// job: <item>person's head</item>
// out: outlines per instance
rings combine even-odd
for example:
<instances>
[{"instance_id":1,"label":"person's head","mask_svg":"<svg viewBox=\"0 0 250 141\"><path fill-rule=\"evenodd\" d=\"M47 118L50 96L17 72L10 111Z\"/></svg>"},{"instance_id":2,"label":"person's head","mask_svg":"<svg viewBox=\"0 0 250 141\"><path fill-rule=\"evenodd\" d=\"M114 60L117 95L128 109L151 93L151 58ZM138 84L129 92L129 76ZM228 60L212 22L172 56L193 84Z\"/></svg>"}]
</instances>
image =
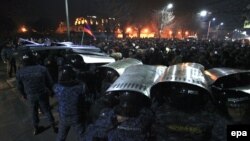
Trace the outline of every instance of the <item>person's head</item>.
<instances>
[{"instance_id":1,"label":"person's head","mask_svg":"<svg viewBox=\"0 0 250 141\"><path fill-rule=\"evenodd\" d=\"M20 58L23 65L26 66L34 65L35 63L35 58L31 50L30 49L26 49L22 51L21 50L21 54L20 57L22 58Z\"/></svg>"},{"instance_id":2,"label":"person's head","mask_svg":"<svg viewBox=\"0 0 250 141\"><path fill-rule=\"evenodd\" d=\"M83 58L82 60L81 56L77 55L75 55L70 58L70 62L69 62L72 67L74 67L74 69L80 69L84 67Z\"/></svg>"},{"instance_id":3,"label":"person's head","mask_svg":"<svg viewBox=\"0 0 250 141\"><path fill-rule=\"evenodd\" d=\"M238 91L239 92L235 91L231 90L233 91L228 91L224 94L226 94L226 107L228 116L234 121L238 121L236 122L243 120L248 113L249 115L250 99L250 95L246 93Z\"/></svg>"},{"instance_id":4,"label":"person's head","mask_svg":"<svg viewBox=\"0 0 250 141\"><path fill-rule=\"evenodd\" d=\"M116 94L109 93L105 95L102 97L102 100L105 106L112 108L118 104L119 104L119 98L118 100L119 96L120 95Z\"/></svg>"},{"instance_id":5,"label":"person's head","mask_svg":"<svg viewBox=\"0 0 250 141\"><path fill-rule=\"evenodd\" d=\"M12 40L9 40L6 44L7 47L13 47L13 45L14 45Z\"/></svg>"},{"instance_id":6,"label":"person's head","mask_svg":"<svg viewBox=\"0 0 250 141\"><path fill-rule=\"evenodd\" d=\"M134 117L138 116L141 110L142 109L150 106L150 102L149 98L144 95L140 93L129 91L125 91L121 93L119 97L119 103L115 108L115 113L120 116L127 117Z\"/></svg>"},{"instance_id":7,"label":"person's head","mask_svg":"<svg viewBox=\"0 0 250 141\"><path fill-rule=\"evenodd\" d=\"M119 77L118 73L112 70L106 70L105 73L105 79L109 82L113 82Z\"/></svg>"},{"instance_id":8,"label":"person's head","mask_svg":"<svg viewBox=\"0 0 250 141\"><path fill-rule=\"evenodd\" d=\"M66 65L62 67L60 71L59 69L58 79L58 83L64 85L71 84L75 82L76 82L76 73L73 69L73 67L69 65Z\"/></svg>"},{"instance_id":9,"label":"person's head","mask_svg":"<svg viewBox=\"0 0 250 141\"><path fill-rule=\"evenodd\" d=\"M202 109L205 105L207 101L207 98L205 98L205 94L204 94L200 91L196 89L192 89L185 87L175 87L171 94L170 93L169 99L171 103L171 105L173 105L184 110L198 110Z\"/></svg>"},{"instance_id":10,"label":"person's head","mask_svg":"<svg viewBox=\"0 0 250 141\"><path fill-rule=\"evenodd\" d=\"M198 111L203 109L207 103L209 99L209 95L207 91L194 85L175 82L177 83L163 83L152 89L154 90L150 93L154 94L151 96L153 97L157 96L157 99L162 101L161 102L161 103L165 103L170 105L172 107L185 111Z\"/></svg>"}]
</instances>

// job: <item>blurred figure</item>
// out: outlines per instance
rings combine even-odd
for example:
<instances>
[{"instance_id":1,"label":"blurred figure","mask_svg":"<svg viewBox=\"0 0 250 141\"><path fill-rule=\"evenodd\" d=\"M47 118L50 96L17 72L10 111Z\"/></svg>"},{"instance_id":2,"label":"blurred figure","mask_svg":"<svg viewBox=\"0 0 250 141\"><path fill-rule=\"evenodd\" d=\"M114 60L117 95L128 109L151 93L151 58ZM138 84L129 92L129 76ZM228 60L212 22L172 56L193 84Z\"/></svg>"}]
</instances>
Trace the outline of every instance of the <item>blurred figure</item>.
<instances>
[{"instance_id":1,"label":"blurred figure","mask_svg":"<svg viewBox=\"0 0 250 141\"><path fill-rule=\"evenodd\" d=\"M105 72L103 81L102 79L101 90L101 94L104 94L109 87L114 83L112 82L116 82L114 81L119 77L119 73L118 75L115 71L108 70L106 71Z\"/></svg>"},{"instance_id":2,"label":"blurred figure","mask_svg":"<svg viewBox=\"0 0 250 141\"><path fill-rule=\"evenodd\" d=\"M17 83L17 87L21 94L24 99L29 101L32 115L32 119L34 130L33 134L36 135L39 133L39 123L38 108L40 107L41 109L47 117L55 133L56 131L57 133L57 129L55 126L55 121L50 109L49 99L49 95L52 91L53 82L50 75L48 71L44 66L38 65L35 63L33 53L29 50L27 50L22 53L22 59L23 67L19 70L18 71L16 77Z\"/></svg>"},{"instance_id":3,"label":"blurred figure","mask_svg":"<svg viewBox=\"0 0 250 141\"><path fill-rule=\"evenodd\" d=\"M250 111L250 97L249 93L244 92L239 90L233 89L229 89L231 90L225 90L224 95L225 93L226 98L225 105L225 111L222 111L226 113L226 116L229 121L230 124L249 124L250 122L249 113L250 115L249 109ZM248 87L247 89L249 89Z\"/></svg>"},{"instance_id":4,"label":"blurred figure","mask_svg":"<svg viewBox=\"0 0 250 141\"><path fill-rule=\"evenodd\" d=\"M87 92L87 89L85 84L76 80L76 73L71 66L65 64L59 72L59 79L57 84L55 84L54 88L54 92L57 98L59 105L58 109L59 113L60 122L59 123L59 133L57 137L57 141L65 141L67 136L71 126L72 127L73 127L78 137L78 141L79 139L80 141L83 136L84 131L85 127L84 128L84 123L86 119L85 94L86 96Z\"/></svg>"},{"instance_id":5,"label":"blurred figure","mask_svg":"<svg viewBox=\"0 0 250 141\"><path fill-rule=\"evenodd\" d=\"M209 95L200 90L185 86L185 84L178 84L178 83L167 88L167 84L162 87L158 87L158 93L164 93L163 97L161 97L165 99L165 103L155 109L155 122L152 127L152 136L153 140L157 141L161 141L165 140L170 141L211 141L215 140L226 141L226 125L224 120L215 113L211 113L209 99Z\"/></svg>"},{"instance_id":6,"label":"blurred figure","mask_svg":"<svg viewBox=\"0 0 250 141\"><path fill-rule=\"evenodd\" d=\"M88 118L90 123L94 123L99 117L99 116L103 109L111 109L118 104L119 104L119 101L118 96L109 94L108 95L104 95L102 96L98 99L91 105L89 113L89 117Z\"/></svg>"},{"instance_id":7,"label":"blurred figure","mask_svg":"<svg viewBox=\"0 0 250 141\"><path fill-rule=\"evenodd\" d=\"M57 82L58 74L58 68L55 56L56 55L50 54L49 53L48 58L47 56L44 60L44 64L48 70L49 72L52 77L53 82Z\"/></svg>"},{"instance_id":8,"label":"blurred figure","mask_svg":"<svg viewBox=\"0 0 250 141\"><path fill-rule=\"evenodd\" d=\"M88 126L84 138L85 141L145 141L149 139L149 132L150 132L149 128L152 122L153 114L148 108L150 104L149 99L143 95L139 93L134 92L130 92L124 91L126 92L121 93L119 97L119 104L113 108L107 108L102 111L99 118L92 124Z\"/></svg>"},{"instance_id":9,"label":"blurred figure","mask_svg":"<svg viewBox=\"0 0 250 141\"><path fill-rule=\"evenodd\" d=\"M10 79L13 75L14 74L15 76L16 72L16 61L15 54L16 50L14 45L12 41L8 41L8 42L4 48L2 49L1 54L2 59L5 64L7 64L7 74Z\"/></svg>"}]
</instances>

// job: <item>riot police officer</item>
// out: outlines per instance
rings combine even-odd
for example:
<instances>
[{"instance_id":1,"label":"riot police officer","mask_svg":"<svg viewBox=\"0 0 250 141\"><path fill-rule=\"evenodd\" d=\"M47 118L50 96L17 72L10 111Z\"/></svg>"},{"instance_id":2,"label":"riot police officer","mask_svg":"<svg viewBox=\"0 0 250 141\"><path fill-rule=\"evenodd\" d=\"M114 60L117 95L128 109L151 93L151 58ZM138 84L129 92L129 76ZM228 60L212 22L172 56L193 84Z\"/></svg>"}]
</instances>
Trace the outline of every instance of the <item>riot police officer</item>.
<instances>
[{"instance_id":1,"label":"riot police officer","mask_svg":"<svg viewBox=\"0 0 250 141\"><path fill-rule=\"evenodd\" d=\"M245 89L249 89L249 86L245 87L244 89L244 87L234 88L223 90L225 92L223 92L225 96L225 101L223 101L225 107L226 108L221 110L224 110L220 112L227 114L226 115L226 117L229 121L229 124L249 124L250 122L249 114L250 114L249 110L250 106L250 94L246 91L243 90Z\"/></svg>"},{"instance_id":2,"label":"riot police officer","mask_svg":"<svg viewBox=\"0 0 250 141\"><path fill-rule=\"evenodd\" d=\"M73 127L78 136L79 141L82 138L84 131L85 114L86 110L85 103L85 96L88 91L86 85L82 82L77 81L76 78L76 73L70 65L66 65L62 67L62 68L59 72L58 80L58 84L54 84L54 92L57 98L59 105L58 109L59 113L60 122L59 123L59 132L57 137L57 141L65 141L70 128L71 127Z\"/></svg>"},{"instance_id":3,"label":"riot police officer","mask_svg":"<svg viewBox=\"0 0 250 141\"><path fill-rule=\"evenodd\" d=\"M113 94L107 94L102 96L98 99L91 105L88 117L88 121L91 123L94 123L99 117L99 116L103 109L111 109L118 104L119 104L118 96Z\"/></svg>"},{"instance_id":4,"label":"riot police officer","mask_svg":"<svg viewBox=\"0 0 250 141\"><path fill-rule=\"evenodd\" d=\"M108 71L105 71L104 78L102 81L101 88L101 94L104 94L105 92L113 83L119 76L119 74L118 74L114 71L110 70L106 70Z\"/></svg>"},{"instance_id":5,"label":"riot police officer","mask_svg":"<svg viewBox=\"0 0 250 141\"><path fill-rule=\"evenodd\" d=\"M23 98L28 100L29 101L32 115L32 119L34 130L33 134L35 135L39 133L39 128L38 123L39 125L38 109L40 105L40 107L47 117L50 123L53 128L54 132L57 132L57 128L55 126L55 121L50 109L49 98L49 94L52 90L53 84L53 82L50 75L48 71L44 66L38 65L36 63L34 57L32 53L28 48L27 50L23 51L21 56L23 67L19 70L18 71L16 77L17 83L17 87L21 94Z\"/></svg>"},{"instance_id":6,"label":"riot police officer","mask_svg":"<svg viewBox=\"0 0 250 141\"><path fill-rule=\"evenodd\" d=\"M219 116L215 113L211 113L208 107L210 107L209 96L207 92L194 86L186 84L176 82L175 84L161 84L153 88L152 93L162 93L162 97L165 103L155 109L155 122L152 127L153 140L160 141L166 140L171 141L202 141L219 140L223 141L226 140L226 123L224 119Z\"/></svg>"},{"instance_id":7,"label":"riot police officer","mask_svg":"<svg viewBox=\"0 0 250 141\"><path fill-rule=\"evenodd\" d=\"M12 41L9 41L6 45L2 50L1 53L1 57L3 61L7 66L7 73L9 78L10 78L13 76L13 72L15 76L17 68L16 65L16 57L15 59L16 50L14 45Z\"/></svg>"},{"instance_id":8,"label":"riot police officer","mask_svg":"<svg viewBox=\"0 0 250 141\"><path fill-rule=\"evenodd\" d=\"M113 108L107 108L102 111L99 117L94 124L89 125L85 134L84 140L89 141L102 141L106 140L111 141L144 141L149 139L149 132L150 132L149 128L152 122L153 113L149 109L150 102L148 97L147 97L142 94L134 92L125 91L119 94L119 104Z\"/></svg>"}]
</instances>

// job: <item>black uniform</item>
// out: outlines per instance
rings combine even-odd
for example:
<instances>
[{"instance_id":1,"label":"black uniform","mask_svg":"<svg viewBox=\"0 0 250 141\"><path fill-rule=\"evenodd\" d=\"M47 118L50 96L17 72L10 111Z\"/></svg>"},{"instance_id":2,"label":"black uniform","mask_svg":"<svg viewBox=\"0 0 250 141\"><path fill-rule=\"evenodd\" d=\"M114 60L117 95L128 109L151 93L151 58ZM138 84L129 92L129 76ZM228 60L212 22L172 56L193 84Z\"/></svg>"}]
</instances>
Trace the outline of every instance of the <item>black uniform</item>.
<instances>
[{"instance_id":1,"label":"black uniform","mask_svg":"<svg viewBox=\"0 0 250 141\"><path fill-rule=\"evenodd\" d=\"M152 127L153 140L160 141L212 141L216 140L220 141L224 141L226 140L225 135L226 137L226 125L225 120L218 116L213 113L211 113L207 111L185 111L178 109L177 109L166 104L164 104L155 111L156 116L155 118L155 122Z\"/></svg>"},{"instance_id":2,"label":"black uniform","mask_svg":"<svg viewBox=\"0 0 250 141\"><path fill-rule=\"evenodd\" d=\"M104 109L100 114L99 118L92 124L88 126L87 130L84 137L84 140L89 141L103 140L114 141L144 141L149 140L149 135L151 123L152 123L153 115L152 111L148 109L149 103L149 99L140 93L130 92L122 92L119 97L119 104L112 108L108 108Z\"/></svg>"},{"instance_id":3,"label":"black uniform","mask_svg":"<svg viewBox=\"0 0 250 141\"><path fill-rule=\"evenodd\" d=\"M21 93L23 97L28 99L30 106L32 114L32 118L33 126L36 128L38 128L39 119L38 114L38 108L39 106L46 115L50 123L54 126L54 118L51 112L49 102L49 90L52 89L53 82L47 70L44 66L38 65L30 65L22 68L18 71L16 76L17 82L17 86Z\"/></svg>"},{"instance_id":4,"label":"black uniform","mask_svg":"<svg viewBox=\"0 0 250 141\"><path fill-rule=\"evenodd\" d=\"M10 44L6 44L8 45L2 49L1 53L1 57L5 64L6 62L7 66L7 73L9 77L12 77L13 72L15 75L16 73L16 60L15 55L16 51L14 47L15 46L13 46L9 43Z\"/></svg>"},{"instance_id":5,"label":"black uniform","mask_svg":"<svg viewBox=\"0 0 250 141\"><path fill-rule=\"evenodd\" d=\"M62 67L60 71L59 70L58 84L55 84L54 88L54 92L57 98L59 104L58 108L60 121L59 129L59 133L57 139L57 141L65 141L70 128L72 126L75 130L77 132L78 138L80 141L82 139L84 131L84 123L86 119L85 117L86 115L86 96L88 92L86 85L76 80L76 73L73 69L73 67L69 65L66 65Z\"/></svg>"},{"instance_id":6,"label":"black uniform","mask_svg":"<svg viewBox=\"0 0 250 141\"><path fill-rule=\"evenodd\" d=\"M78 138L81 139L83 135L84 131L84 124L83 124L85 119L86 109L84 104L85 102L85 95L86 91L85 84L81 83L73 83L70 85L65 86L58 84L57 83L54 87L54 91L56 96L59 103L59 107L58 108L60 120L59 129L59 133L57 139L57 141L62 141L66 140L67 135L71 126L73 127L78 135Z\"/></svg>"}]
</instances>

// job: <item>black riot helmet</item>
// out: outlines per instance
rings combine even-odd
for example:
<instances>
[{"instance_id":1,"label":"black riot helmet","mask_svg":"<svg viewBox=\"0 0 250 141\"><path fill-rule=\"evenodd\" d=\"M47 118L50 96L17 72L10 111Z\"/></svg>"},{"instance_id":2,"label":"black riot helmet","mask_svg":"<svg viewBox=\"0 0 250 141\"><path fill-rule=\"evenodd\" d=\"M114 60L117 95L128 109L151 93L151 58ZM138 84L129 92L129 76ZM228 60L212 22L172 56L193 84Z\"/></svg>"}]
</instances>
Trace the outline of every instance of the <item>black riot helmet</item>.
<instances>
[{"instance_id":1,"label":"black riot helmet","mask_svg":"<svg viewBox=\"0 0 250 141\"><path fill-rule=\"evenodd\" d=\"M84 63L82 57L78 55L70 55L69 59L68 57L69 60L69 64L76 69L80 69L84 68Z\"/></svg>"},{"instance_id":2,"label":"black riot helmet","mask_svg":"<svg viewBox=\"0 0 250 141\"><path fill-rule=\"evenodd\" d=\"M109 82L114 82L119 76L119 74L113 70L107 69L105 71L105 79Z\"/></svg>"},{"instance_id":3,"label":"black riot helmet","mask_svg":"<svg viewBox=\"0 0 250 141\"><path fill-rule=\"evenodd\" d=\"M24 66L34 65L35 63L35 58L33 52L28 48L25 49L20 51L20 57L21 61Z\"/></svg>"},{"instance_id":4,"label":"black riot helmet","mask_svg":"<svg viewBox=\"0 0 250 141\"><path fill-rule=\"evenodd\" d=\"M116 114L121 116L128 117L134 117L138 116L141 109L150 106L150 101L148 97L140 93L135 92L131 91L124 91L126 92L122 92L119 97L119 103L115 108L114 110Z\"/></svg>"},{"instance_id":5,"label":"black riot helmet","mask_svg":"<svg viewBox=\"0 0 250 141\"><path fill-rule=\"evenodd\" d=\"M73 69L73 67L67 64L68 65L63 66L59 71L58 78L58 83L63 84L70 84L76 81L76 73Z\"/></svg>"},{"instance_id":6,"label":"black riot helmet","mask_svg":"<svg viewBox=\"0 0 250 141\"><path fill-rule=\"evenodd\" d=\"M200 89L199 88L192 85L184 84L181 83L177 83L169 87L169 89L164 92L167 92L166 96L167 96L166 98L170 105L181 110L187 111L191 111L202 110L207 103L209 98L207 91Z\"/></svg>"},{"instance_id":7,"label":"black riot helmet","mask_svg":"<svg viewBox=\"0 0 250 141\"><path fill-rule=\"evenodd\" d=\"M226 112L231 119L235 121L240 121L244 119L249 113L248 114L250 107L250 94L242 91L240 91L233 89L227 89L229 90L224 90L225 98L225 103L224 101L226 108Z\"/></svg>"}]
</instances>

